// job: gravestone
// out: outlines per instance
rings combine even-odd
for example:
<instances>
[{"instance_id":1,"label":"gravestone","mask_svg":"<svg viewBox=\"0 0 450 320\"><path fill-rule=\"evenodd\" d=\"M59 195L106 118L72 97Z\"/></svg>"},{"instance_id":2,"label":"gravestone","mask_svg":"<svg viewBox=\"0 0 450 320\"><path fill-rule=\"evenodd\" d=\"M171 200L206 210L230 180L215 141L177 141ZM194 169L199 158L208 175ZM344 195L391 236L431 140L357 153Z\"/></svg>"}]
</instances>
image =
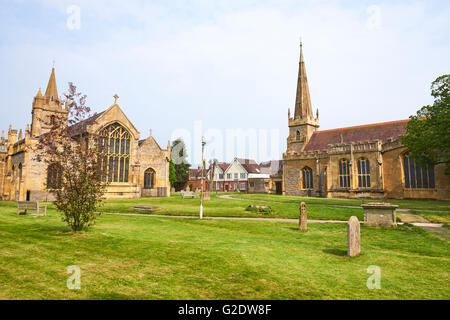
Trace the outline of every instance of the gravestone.
<instances>
[{"instance_id":1,"label":"gravestone","mask_svg":"<svg viewBox=\"0 0 450 320\"><path fill-rule=\"evenodd\" d=\"M348 256L352 257L357 256L360 254L360 224L358 218L354 216L353 216L349 219L347 227L348 244L348 250L347 252Z\"/></svg>"},{"instance_id":2,"label":"gravestone","mask_svg":"<svg viewBox=\"0 0 450 320\"><path fill-rule=\"evenodd\" d=\"M306 205L303 201L300 206L299 226L299 230L307 230L307 214Z\"/></svg>"},{"instance_id":3,"label":"gravestone","mask_svg":"<svg viewBox=\"0 0 450 320\"><path fill-rule=\"evenodd\" d=\"M399 206L386 203L370 203L361 205L364 211L364 224L368 226L397 226L396 217L396 210Z\"/></svg>"}]
</instances>

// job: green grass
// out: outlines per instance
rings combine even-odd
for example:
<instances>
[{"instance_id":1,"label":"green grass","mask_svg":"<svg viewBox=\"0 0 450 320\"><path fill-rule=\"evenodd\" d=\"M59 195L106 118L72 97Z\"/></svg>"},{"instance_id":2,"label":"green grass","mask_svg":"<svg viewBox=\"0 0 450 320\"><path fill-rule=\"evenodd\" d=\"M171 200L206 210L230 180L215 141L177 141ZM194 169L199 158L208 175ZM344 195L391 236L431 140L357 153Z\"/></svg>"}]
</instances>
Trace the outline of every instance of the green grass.
<instances>
[{"instance_id":1,"label":"green grass","mask_svg":"<svg viewBox=\"0 0 450 320\"><path fill-rule=\"evenodd\" d=\"M432 222L437 223L450 223L450 212L431 212L412 210L411 213L419 215Z\"/></svg>"},{"instance_id":2,"label":"green grass","mask_svg":"<svg viewBox=\"0 0 450 320\"><path fill-rule=\"evenodd\" d=\"M299 203L262 203L271 207L272 211L269 215L245 210L251 204L263 204L253 200L243 201L218 198L215 194L211 194L211 200L203 202L203 213L205 217L221 216L226 217L249 217L272 218L293 218L297 219L299 216ZM163 209L151 214L168 215L176 215L199 216L200 199L182 199L178 193L168 198L145 198L126 200L106 200L100 210L103 212L126 213L143 213L132 209L135 205L144 206L157 206ZM363 209L341 208L311 205L307 209L308 219L331 220L348 220L352 215L357 216L359 220L363 219Z\"/></svg>"},{"instance_id":3,"label":"green grass","mask_svg":"<svg viewBox=\"0 0 450 320\"><path fill-rule=\"evenodd\" d=\"M234 193L230 196L254 200L276 201L286 203L295 203L304 202L308 205L317 204L349 206L361 206L361 199L343 199L325 198L307 197L285 196L270 194L246 194ZM399 206L399 208L406 209L430 210L445 211L450 211L450 201L428 200L406 200L388 199L388 202ZM371 202L381 202L381 200L364 199L366 203Z\"/></svg>"},{"instance_id":4,"label":"green grass","mask_svg":"<svg viewBox=\"0 0 450 320\"><path fill-rule=\"evenodd\" d=\"M16 216L14 203L0 201L0 299L450 299L450 275L449 242L430 234L422 229L406 225L398 228L361 228L362 255L351 259L346 256L346 224L308 224L308 232L297 232L295 223L262 221L232 221L102 215L88 232L72 234L55 211L51 208L47 217ZM81 268L81 290L68 290L66 268L74 264ZM365 286L369 275L366 271L371 264L381 267L381 290L370 290ZM128 207L133 201L119 201L106 203L115 208Z\"/></svg>"}]
</instances>

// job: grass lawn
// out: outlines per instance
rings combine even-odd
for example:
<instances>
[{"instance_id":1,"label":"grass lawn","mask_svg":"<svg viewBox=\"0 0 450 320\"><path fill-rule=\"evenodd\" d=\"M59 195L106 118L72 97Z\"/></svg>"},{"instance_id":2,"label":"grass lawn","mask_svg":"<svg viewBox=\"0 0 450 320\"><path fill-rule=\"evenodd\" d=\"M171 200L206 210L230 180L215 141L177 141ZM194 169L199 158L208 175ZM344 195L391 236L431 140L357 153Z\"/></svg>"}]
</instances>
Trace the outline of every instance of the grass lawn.
<instances>
[{"instance_id":1,"label":"grass lawn","mask_svg":"<svg viewBox=\"0 0 450 320\"><path fill-rule=\"evenodd\" d=\"M303 201L307 204L312 205L317 204L351 206L361 206L361 199L341 199L325 198L307 197L285 196L270 194L252 194L230 193L231 196L247 199L257 200L276 201L286 203L298 203ZM408 209L427 210L448 211L450 214L450 201L430 200L404 200L388 199L388 202L399 206L399 208ZM381 202L381 200L366 199L365 202Z\"/></svg>"},{"instance_id":2,"label":"grass lawn","mask_svg":"<svg viewBox=\"0 0 450 320\"><path fill-rule=\"evenodd\" d=\"M263 203L252 200L246 201L217 198L215 194L211 194L211 200L203 202L203 213L205 217L211 216L238 217L282 218L299 218L299 204L294 202L288 203ZM139 212L132 209L135 205L144 206L159 206L162 210L155 212L151 214L199 216L200 199L182 199L178 193L168 198L145 198L126 200L106 200L100 210L103 212L128 213L134 213ZM312 205L308 207L308 219L331 220L348 220L352 215L357 216L361 221L363 218L363 209L341 208ZM274 211L270 214L260 214L244 210L251 204L268 205Z\"/></svg>"},{"instance_id":3,"label":"grass lawn","mask_svg":"<svg viewBox=\"0 0 450 320\"><path fill-rule=\"evenodd\" d=\"M362 255L353 259L346 256L346 224L309 224L307 233L296 231L296 224L284 222L205 220L102 215L95 226L87 232L72 234L55 211L51 208L47 217L17 216L14 203L0 201L0 299L450 299L450 271L449 242L434 236L420 228L405 226L387 229L362 227ZM65 268L74 264L81 268L81 290L69 290L66 286L68 275ZM365 286L369 275L365 270L372 265L381 267L381 290L370 290ZM108 203L112 207L120 207L119 202ZM122 201L124 208L132 202ZM222 209L230 214L234 209Z\"/></svg>"}]
</instances>

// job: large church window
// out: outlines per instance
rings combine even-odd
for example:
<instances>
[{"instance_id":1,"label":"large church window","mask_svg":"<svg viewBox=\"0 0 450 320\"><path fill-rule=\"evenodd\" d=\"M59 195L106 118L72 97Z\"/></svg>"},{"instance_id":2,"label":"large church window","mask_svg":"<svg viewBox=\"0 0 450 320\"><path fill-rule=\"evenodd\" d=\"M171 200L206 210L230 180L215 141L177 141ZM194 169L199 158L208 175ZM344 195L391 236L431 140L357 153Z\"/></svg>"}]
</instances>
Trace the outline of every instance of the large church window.
<instances>
[{"instance_id":1,"label":"large church window","mask_svg":"<svg viewBox=\"0 0 450 320\"><path fill-rule=\"evenodd\" d=\"M357 163L358 175L358 182L359 188L369 188L370 186L370 164L368 159L364 158L360 158Z\"/></svg>"},{"instance_id":2,"label":"large church window","mask_svg":"<svg viewBox=\"0 0 450 320\"><path fill-rule=\"evenodd\" d=\"M428 166L422 167L417 164L414 159L411 158L407 155L403 155L403 163L405 183L405 188L409 188L413 189L418 188L435 188L434 166Z\"/></svg>"},{"instance_id":3,"label":"large church window","mask_svg":"<svg viewBox=\"0 0 450 320\"><path fill-rule=\"evenodd\" d=\"M100 131L101 170L104 182L112 182L127 183L129 179L130 153L130 147L131 135L124 127L117 123L115 123L108 126Z\"/></svg>"},{"instance_id":4,"label":"large church window","mask_svg":"<svg viewBox=\"0 0 450 320\"><path fill-rule=\"evenodd\" d=\"M155 171L152 169L147 169L144 174L144 189L152 189L154 188L155 180Z\"/></svg>"},{"instance_id":5,"label":"large church window","mask_svg":"<svg viewBox=\"0 0 450 320\"><path fill-rule=\"evenodd\" d=\"M343 188L349 188L350 186L350 170L349 161L346 159L341 159L339 163L339 179L340 187Z\"/></svg>"},{"instance_id":6,"label":"large church window","mask_svg":"<svg viewBox=\"0 0 450 320\"><path fill-rule=\"evenodd\" d=\"M313 172L311 168L307 167L304 167L302 171L302 175L303 189L313 189Z\"/></svg>"},{"instance_id":7,"label":"large church window","mask_svg":"<svg viewBox=\"0 0 450 320\"><path fill-rule=\"evenodd\" d=\"M51 164L48 166L47 173L47 183L46 185L47 189L61 189L62 181L62 168L57 164Z\"/></svg>"}]
</instances>

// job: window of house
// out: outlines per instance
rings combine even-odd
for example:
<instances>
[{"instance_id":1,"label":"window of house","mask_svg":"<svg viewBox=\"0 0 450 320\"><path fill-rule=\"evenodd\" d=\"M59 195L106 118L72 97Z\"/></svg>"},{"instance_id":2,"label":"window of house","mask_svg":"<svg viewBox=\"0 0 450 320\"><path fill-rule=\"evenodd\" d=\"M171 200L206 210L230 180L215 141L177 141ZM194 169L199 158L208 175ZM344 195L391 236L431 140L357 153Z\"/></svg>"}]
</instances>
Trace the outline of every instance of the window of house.
<instances>
[{"instance_id":1,"label":"window of house","mask_svg":"<svg viewBox=\"0 0 450 320\"><path fill-rule=\"evenodd\" d=\"M101 159L101 168L103 177L103 181L114 182L127 183L129 179L130 151L131 135L124 127L117 123L114 123L105 128L100 131L100 149L102 152Z\"/></svg>"},{"instance_id":2,"label":"window of house","mask_svg":"<svg viewBox=\"0 0 450 320\"><path fill-rule=\"evenodd\" d=\"M250 187L254 187L254 182L249 182Z\"/></svg>"},{"instance_id":3,"label":"window of house","mask_svg":"<svg viewBox=\"0 0 450 320\"><path fill-rule=\"evenodd\" d=\"M415 189L416 188L435 188L434 166L429 166L421 167L416 163L414 159L408 157L406 154L403 158L404 175L405 183L405 188Z\"/></svg>"},{"instance_id":4,"label":"window of house","mask_svg":"<svg viewBox=\"0 0 450 320\"><path fill-rule=\"evenodd\" d=\"M227 179L231 179L232 177L231 173L228 173L227 175Z\"/></svg>"},{"instance_id":5,"label":"window of house","mask_svg":"<svg viewBox=\"0 0 450 320\"><path fill-rule=\"evenodd\" d=\"M240 183L240 189L241 191L245 191L246 189L246 183Z\"/></svg>"},{"instance_id":6,"label":"window of house","mask_svg":"<svg viewBox=\"0 0 450 320\"><path fill-rule=\"evenodd\" d=\"M357 163L358 175L358 182L359 188L369 188L370 186L370 164L368 159L364 158L360 158Z\"/></svg>"},{"instance_id":7,"label":"window of house","mask_svg":"<svg viewBox=\"0 0 450 320\"><path fill-rule=\"evenodd\" d=\"M304 167L302 171L302 175L303 189L313 189L313 172L311 168L307 167Z\"/></svg>"},{"instance_id":8,"label":"window of house","mask_svg":"<svg viewBox=\"0 0 450 320\"><path fill-rule=\"evenodd\" d=\"M222 173L223 174L219 174L219 179L224 179L224 174Z\"/></svg>"},{"instance_id":9,"label":"window of house","mask_svg":"<svg viewBox=\"0 0 450 320\"><path fill-rule=\"evenodd\" d=\"M238 179L238 173L234 173L234 179Z\"/></svg>"},{"instance_id":10,"label":"window of house","mask_svg":"<svg viewBox=\"0 0 450 320\"><path fill-rule=\"evenodd\" d=\"M47 169L47 181L46 188L49 189L61 189L62 181L62 168L57 164L50 164Z\"/></svg>"},{"instance_id":11,"label":"window of house","mask_svg":"<svg viewBox=\"0 0 450 320\"><path fill-rule=\"evenodd\" d=\"M349 161L346 159L341 159L339 163L339 183L341 188L349 188L350 186L350 170Z\"/></svg>"},{"instance_id":12,"label":"window of house","mask_svg":"<svg viewBox=\"0 0 450 320\"><path fill-rule=\"evenodd\" d=\"M155 179L155 172L153 169L149 168L144 173L144 189L154 189Z\"/></svg>"},{"instance_id":13,"label":"window of house","mask_svg":"<svg viewBox=\"0 0 450 320\"><path fill-rule=\"evenodd\" d=\"M216 186L216 190L220 190L220 183L217 183Z\"/></svg>"},{"instance_id":14,"label":"window of house","mask_svg":"<svg viewBox=\"0 0 450 320\"><path fill-rule=\"evenodd\" d=\"M240 173L240 179L246 179L246 173Z\"/></svg>"}]
</instances>

